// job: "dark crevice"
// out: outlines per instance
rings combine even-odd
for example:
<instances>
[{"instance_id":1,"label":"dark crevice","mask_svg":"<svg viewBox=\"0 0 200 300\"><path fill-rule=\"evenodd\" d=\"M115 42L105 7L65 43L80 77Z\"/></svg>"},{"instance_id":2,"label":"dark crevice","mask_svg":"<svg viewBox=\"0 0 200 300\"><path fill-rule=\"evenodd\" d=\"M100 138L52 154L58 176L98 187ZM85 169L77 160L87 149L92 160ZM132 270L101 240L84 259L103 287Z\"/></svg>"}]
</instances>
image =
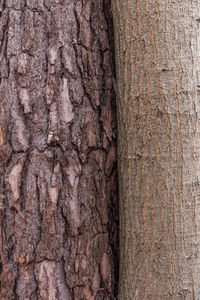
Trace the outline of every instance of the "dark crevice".
<instances>
[{"instance_id":1,"label":"dark crevice","mask_svg":"<svg viewBox=\"0 0 200 300\"><path fill-rule=\"evenodd\" d=\"M35 252L37 258L37 248L39 244L39 243L41 240L42 232L42 228L43 216L41 212L40 211L40 196L39 181L38 183L39 179L39 178L37 174L35 175L36 185L36 197L38 204L37 202L38 213L38 217L40 221L39 222L40 225L38 229L38 234L37 239L35 245Z\"/></svg>"},{"instance_id":2,"label":"dark crevice","mask_svg":"<svg viewBox=\"0 0 200 300\"><path fill-rule=\"evenodd\" d=\"M114 76L115 77L116 77L115 62L115 54L114 37L114 31L113 20L111 6L111 0L103 0L103 9L105 17L107 22L108 30L108 36L110 44L110 48L112 53L112 65Z\"/></svg>"},{"instance_id":3,"label":"dark crevice","mask_svg":"<svg viewBox=\"0 0 200 300\"><path fill-rule=\"evenodd\" d=\"M108 228L110 243L112 250L114 269L114 278L115 276L114 285L114 296L116 300L118 295L119 273L119 207L118 188L117 181L118 183L117 172L116 173L116 177L115 186L111 189L111 193L109 205L109 215L108 220L109 218ZM113 127L113 132L117 137L117 113L115 85L116 70L115 69L115 57L114 36L113 19L112 15L111 6L111 0L103 0L103 9L105 17L107 22L109 43L111 52L112 60L112 64L111 64L114 77L113 79L112 102L111 100L112 109L112 113L114 121L112 125ZM113 167L111 172L110 177L112 176L114 171L117 170L117 163Z\"/></svg>"},{"instance_id":4,"label":"dark crevice","mask_svg":"<svg viewBox=\"0 0 200 300\"><path fill-rule=\"evenodd\" d=\"M19 276L19 270L17 267L17 274L16 274L13 288L13 295L15 300L18 300L19 298L17 294L17 284Z\"/></svg>"}]
</instances>

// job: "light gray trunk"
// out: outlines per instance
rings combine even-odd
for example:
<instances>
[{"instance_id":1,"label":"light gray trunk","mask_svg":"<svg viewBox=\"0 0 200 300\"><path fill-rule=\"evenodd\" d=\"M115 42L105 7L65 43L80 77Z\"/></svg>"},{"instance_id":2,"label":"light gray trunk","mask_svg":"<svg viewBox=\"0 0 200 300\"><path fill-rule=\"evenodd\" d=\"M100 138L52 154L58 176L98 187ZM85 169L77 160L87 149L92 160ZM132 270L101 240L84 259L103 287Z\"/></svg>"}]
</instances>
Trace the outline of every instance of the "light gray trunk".
<instances>
[{"instance_id":1,"label":"light gray trunk","mask_svg":"<svg viewBox=\"0 0 200 300\"><path fill-rule=\"evenodd\" d=\"M113 10L115 33L116 62L118 95L118 134L120 205L120 291L119 300L134 299L140 300L151 299L179 299L196 300L200 299L200 109L199 94L200 88L198 74L199 65L198 32L200 18L198 1L136 0L113 0Z\"/></svg>"}]
</instances>

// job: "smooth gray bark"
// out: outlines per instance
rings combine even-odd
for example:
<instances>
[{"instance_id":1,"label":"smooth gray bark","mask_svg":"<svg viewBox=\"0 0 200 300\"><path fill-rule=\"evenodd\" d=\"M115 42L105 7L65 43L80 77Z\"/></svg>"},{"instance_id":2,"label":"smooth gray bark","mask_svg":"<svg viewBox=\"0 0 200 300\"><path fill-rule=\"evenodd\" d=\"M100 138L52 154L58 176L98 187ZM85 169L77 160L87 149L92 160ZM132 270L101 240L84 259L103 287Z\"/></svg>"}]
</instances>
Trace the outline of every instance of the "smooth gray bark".
<instances>
[{"instance_id":1,"label":"smooth gray bark","mask_svg":"<svg viewBox=\"0 0 200 300\"><path fill-rule=\"evenodd\" d=\"M199 1L137 0L113 0L113 14L114 18L118 99L118 143L120 198L120 288L119 300L172 299L180 299L195 300L200 299L200 144L200 128L199 79L198 75L199 67L199 49L198 45L199 25Z\"/></svg>"}]
</instances>

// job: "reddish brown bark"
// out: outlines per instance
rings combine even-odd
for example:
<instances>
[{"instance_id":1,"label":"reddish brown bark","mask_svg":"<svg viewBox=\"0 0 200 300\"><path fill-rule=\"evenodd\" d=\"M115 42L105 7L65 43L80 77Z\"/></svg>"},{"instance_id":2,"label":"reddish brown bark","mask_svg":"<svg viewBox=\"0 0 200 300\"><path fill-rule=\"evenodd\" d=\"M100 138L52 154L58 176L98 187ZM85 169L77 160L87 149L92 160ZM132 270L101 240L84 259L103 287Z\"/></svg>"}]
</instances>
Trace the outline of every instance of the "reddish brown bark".
<instances>
[{"instance_id":1,"label":"reddish brown bark","mask_svg":"<svg viewBox=\"0 0 200 300\"><path fill-rule=\"evenodd\" d=\"M117 200L115 94L113 87L113 77L112 34L109 1L39 0L7 0L0 3L0 169L0 211L1 225L0 229L1 281L0 299L47 299L51 300L84 299L114 299L114 289L117 273L117 212L116 208Z\"/></svg>"}]
</instances>

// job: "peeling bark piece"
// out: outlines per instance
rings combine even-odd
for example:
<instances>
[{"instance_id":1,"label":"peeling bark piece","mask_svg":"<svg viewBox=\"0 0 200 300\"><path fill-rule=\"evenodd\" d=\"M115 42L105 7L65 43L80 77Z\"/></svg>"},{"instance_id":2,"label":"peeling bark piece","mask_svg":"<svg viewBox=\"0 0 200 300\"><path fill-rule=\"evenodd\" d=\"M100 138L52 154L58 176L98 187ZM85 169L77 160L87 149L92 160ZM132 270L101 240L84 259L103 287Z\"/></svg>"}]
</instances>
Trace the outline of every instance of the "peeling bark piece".
<instances>
[{"instance_id":1,"label":"peeling bark piece","mask_svg":"<svg viewBox=\"0 0 200 300\"><path fill-rule=\"evenodd\" d=\"M2 128L0 126L0 157L3 163L6 165L7 161L9 160L12 153L12 149L11 147L5 138L3 132Z\"/></svg>"},{"instance_id":2,"label":"peeling bark piece","mask_svg":"<svg viewBox=\"0 0 200 300\"><path fill-rule=\"evenodd\" d=\"M70 74L74 76L75 76L75 71L74 67L73 67L76 62L75 57L75 55L73 49L69 49L71 48L65 46L61 49L62 53L62 62L65 68L69 73Z\"/></svg>"},{"instance_id":3,"label":"peeling bark piece","mask_svg":"<svg viewBox=\"0 0 200 300\"><path fill-rule=\"evenodd\" d=\"M27 88L20 88L19 91L19 97L20 101L23 106L24 110L24 113L30 113L31 111L30 102L30 98L29 93Z\"/></svg>"},{"instance_id":4,"label":"peeling bark piece","mask_svg":"<svg viewBox=\"0 0 200 300\"><path fill-rule=\"evenodd\" d=\"M41 300L56 300L56 291L55 274L54 276L55 268L55 262L46 260L45 260L39 264L38 265L37 269L38 277L38 285L39 289L38 293Z\"/></svg>"},{"instance_id":5,"label":"peeling bark piece","mask_svg":"<svg viewBox=\"0 0 200 300\"><path fill-rule=\"evenodd\" d=\"M51 186L49 188L49 194L51 203L55 206L56 206L58 201L60 189L61 187L61 174L60 163L57 163L55 167L51 178L51 183L50 181Z\"/></svg>"},{"instance_id":6,"label":"peeling bark piece","mask_svg":"<svg viewBox=\"0 0 200 300\"><path fill-rule=\"evenodd\" d=\"M67 211L67 216L69 224L71 234L73 235L77 235L81 220L80 219L80 203L78 200L78 191L79 179L81 168L79 163L77 159L69 158L68 161L69 165L66 169L66 173L68 176L69 184L70 182L69 189L69 197L67 197L66 201L66 205L68 212Z\"/></svg>"},{"instance_id":7,"label":"peeling bark piece","mask_svg":"<svg viewBox=\"0 0 200 300\"><path fill-rule=\"evenodd\" d=\"M19 74L23 75L27 75L26 74L29 70L29 58L27 53L21 53L18 57L18 66L17 70Z\"/></svg>"},{"instance_id":8,"label":"peeling bark piece","mask_svg":"<svg viewBox=\"0 0 200 300\"><path fill-rule=\"evenodd\" d=\"M58 55L58 49L55 47L50 47L49 50L49 60L50 64L54 65L56 62Z\"/></svg>"},{"instance_id":9,"label":"peeling bark piece","mask_svg":"<svg viewBox=\"0 0 200 300\"><path fill-rule=\"evenodd\" d=\"M14 129L12 133L11 142L12 140L12 145L13 149L17 152L21 152L19 151L25 152L27 151L29 147L28 134L29 134L25 128L25 125L21 118L15 115L14 124Z\"/></svg>"},{"instance_id":10,"label":"peeling bark piece","mask_svg":"<svg viewBox=\"0 0 200 300\"><path fill-rule=\"evenodd\" d=\"M104 253L102 257L101 266L101 271L102 275L105 280L106 281L107 281L109 276L110 276L110 267L111 269L109 258L107 253Z\"/></svg>"},{"instance_id":11,"label":"peeling bark piece","mask_svg":"<svg viewBox=\"0 0 200 300\"><path fill-rule=\"evenodd\" d=\"M60 110L61 120L66 124L70 123L74 118L73 107L70 98L69 93L68 82L67 78L64 78L61 92L61 99Z\"/></svg>"},{"instance_id":12,"label":"peeling bark piece","mask_svg":"<svg viewBox=\"0 0 200 300\"><path fill-rule=\"evenodd\" d=\"M0 126L0 145L1 147L4 143L3 132Z\"/></svg>"},{"instance_id":13,"label":"peeling bark piece","mask_svg":"<svg viewBox=\"0 0 200 300\"><path fill-rule=\"evenodd\" d=\"M49 189L49 193L50 199L52 204L56 206L58 199L59 194L59 190L55 187L50 187Z\"/></svg>"},{"instance_id":14,"label":"peeling bark piece","mask_svg":"<svg viewBox=\"0 0 200 300\"><path fill-rule=\"evenodd\" d=\"M20 188L19 190L20 181L22 180L21 175L24 163L26 156L24 155L22 156L20 156L20 157L17 161L12 167L10 173L9 171L8 179L8 183L10 187L10 191L11 195L10 194L9 201L10 207L14 207L17 210L21 209L20 208L19 197L20 199Z\"/></svg>"},{"instance_id":15,"label":"peeling bark piece","mask_svg":"<svg viewBox=\"0 0 200 300\"><path fill-rule=\"evenodd\" d=\"M53 141L59 141L58 132L58 117L57 106L56 102L54 102L50 105L49 122L49 127L48 132L49 130L47 142L49 144Z\"/></svg>"}]
</instances>

